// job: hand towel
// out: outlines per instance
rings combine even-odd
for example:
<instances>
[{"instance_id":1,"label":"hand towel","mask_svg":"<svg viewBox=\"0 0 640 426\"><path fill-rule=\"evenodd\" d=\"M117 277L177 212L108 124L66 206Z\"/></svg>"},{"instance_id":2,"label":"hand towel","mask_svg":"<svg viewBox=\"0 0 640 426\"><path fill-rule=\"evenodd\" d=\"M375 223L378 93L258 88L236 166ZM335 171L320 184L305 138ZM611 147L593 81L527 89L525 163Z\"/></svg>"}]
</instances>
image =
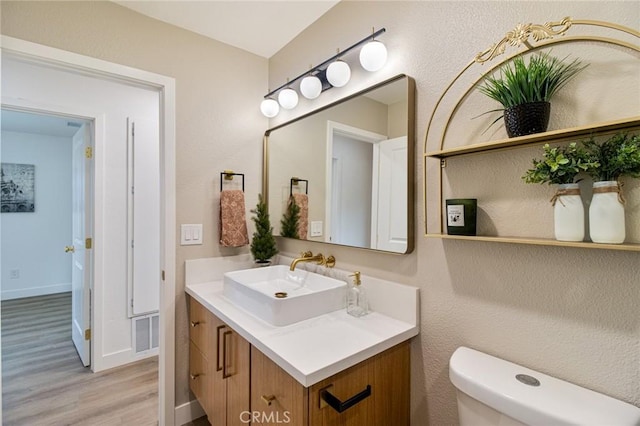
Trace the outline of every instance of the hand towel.
<instances>
[{"instance_id":1,"label":"hand towel","mask_svg":"<svg viewBox=\"0 0 640 426\"><path fill-rule=\"evenodd\" d=\"M220 235L220 245L227 247L240 247L249 244L245 212L244 192L240 190L224 190L220 192L220 219L219 223Z\"/></svg>"},{"instance_id":2,"label":"hand towel","mask_svg":"<svg viewBox=\"0 0 640 426\"><path fill-rule=\"evenodd\" d=\"M299 238L305 240L307 239L308 225L308 196L303 193L294 193L293 195L294 201L299 208L300 208L298 224L298 230L297 228Z\"/></svg>"}]
</instances>

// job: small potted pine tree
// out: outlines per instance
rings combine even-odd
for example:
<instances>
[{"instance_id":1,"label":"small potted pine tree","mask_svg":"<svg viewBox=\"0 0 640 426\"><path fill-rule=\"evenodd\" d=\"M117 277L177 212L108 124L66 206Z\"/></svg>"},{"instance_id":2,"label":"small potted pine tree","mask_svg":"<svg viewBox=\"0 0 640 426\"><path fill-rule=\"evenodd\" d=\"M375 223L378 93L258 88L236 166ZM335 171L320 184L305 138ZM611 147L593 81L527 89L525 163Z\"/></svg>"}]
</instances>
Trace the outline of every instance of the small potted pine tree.
<instances>
[{"instance_id":1,"label":"small potted pine tree","mask_svg":"<svg viewBox=\"0 0 640 426\"><path fill-rule=\"evenodd\" d=\"M586 172L597 165L585 149L574 142L567 146L551 147L548 143L543 146L544 155L542 159L533 159L533 168L528 170L522 178L527 183L544 183L557 185L556 192L551 201L554 207L554 230L556 239L560 241L584 241L584 209L580 192L576 179L577 175L581 172Z\"/></svg>"},{"instance_id":2,"label":"small potted pine tree","mask_svg":"<svg viewBox=\"0 0 640 426\"><path fill-rule=\"evenodd\" d=\"M622 196L620 179L623 177L640 178L640 135L630 135L626 133L618 133L600 143L591 138L583 142L587 150L592 156L592 162L598 163L597 167L590 168L589 172L594 179L593 188L593 196L589 210L589 225L591 241L598 243L620 244L624 242L626 236L625 221L624 197Z\"/></svg>"},{"instance_id":3,"label":"small potted pine tree","mask_svg":"<svg viewBox=\"0 0 640 426\"><path fill-rule=\"evenodd\" d=\"M278 253L276 242L273 233L273 229L270 223L269 215L262 194L259 194L259 200L255 209L251 212L255 214L252 218L255 224L256 229L252 237L252 241L250 247L251 252L257 264L264 265L268 265L272 257Z\"/></svg>"},{"instance_id":4,"label":"small potted pine tree","mask_svg":"<svg viewBox=\"0 0 640 426\"><path fill-rule=\"evenodd\" d=\"M280 235L283 237L299 239L298 228L299 219L300 215L300 208L295 202L292 196L289 199L286 210L281 220L281 230Z\"/></svg>"}]
</instances>

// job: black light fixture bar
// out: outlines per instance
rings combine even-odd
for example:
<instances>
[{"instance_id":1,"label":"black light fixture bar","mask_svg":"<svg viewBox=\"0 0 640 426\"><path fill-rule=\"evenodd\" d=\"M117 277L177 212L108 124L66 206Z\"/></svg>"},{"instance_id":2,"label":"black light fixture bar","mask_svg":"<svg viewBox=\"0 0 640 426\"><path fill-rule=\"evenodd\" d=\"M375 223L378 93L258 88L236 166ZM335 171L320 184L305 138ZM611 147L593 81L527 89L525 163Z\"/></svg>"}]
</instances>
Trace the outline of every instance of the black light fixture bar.
<instances>
[{"instance_id":1,"label":"black light fixture bar","mask_svg":"<svg viewBox=\"0 0 640 426\"><path fill-rule=\"evenodd\" d=\"M337 59L345 55L352 50L360 46L366 42L374 39L381 34L387 31L383 28L379 30L357 42L346 49L340 52L316 66L310 70L303 73L272 91L268 93L264 96L265 99L268 98L279 91L289 86L297 81L302 78L308 75L312 75L313 72L317 71L321 73L325 71L323 68Z\"/></svg>"}]
</instances>

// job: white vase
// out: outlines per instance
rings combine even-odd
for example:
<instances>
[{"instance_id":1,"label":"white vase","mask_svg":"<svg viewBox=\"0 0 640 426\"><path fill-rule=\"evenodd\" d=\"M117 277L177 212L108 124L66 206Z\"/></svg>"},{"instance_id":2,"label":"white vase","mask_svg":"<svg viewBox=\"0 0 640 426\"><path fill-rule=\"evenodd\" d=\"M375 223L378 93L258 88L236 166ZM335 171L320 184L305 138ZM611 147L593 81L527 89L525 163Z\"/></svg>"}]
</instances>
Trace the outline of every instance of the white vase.
<instances>
[{"instance_id":1,"label":"white vase","mask_svg":"<svg viewBox=\"0 0 640 426\"><path fill-rule=\"evenodd\" d=\"M619 196L619 187L617 181L602 181L593 183L593 196L589 210L589 227L591 240L596 243L602 243L619 244L624 242L625 238L625 215L624 206Z\"/></svg>"},{"instance_id":2,"label":"white vase","mask_svg":"<svg viewBox=\"0 0 640 426\"><path fill-rule=\"evenodd\" d=\"M563 241L584 241L584 209L578 184L561 184L558 187L554 200L554 228L556 240Z\"/></svg>"}]
</instances>

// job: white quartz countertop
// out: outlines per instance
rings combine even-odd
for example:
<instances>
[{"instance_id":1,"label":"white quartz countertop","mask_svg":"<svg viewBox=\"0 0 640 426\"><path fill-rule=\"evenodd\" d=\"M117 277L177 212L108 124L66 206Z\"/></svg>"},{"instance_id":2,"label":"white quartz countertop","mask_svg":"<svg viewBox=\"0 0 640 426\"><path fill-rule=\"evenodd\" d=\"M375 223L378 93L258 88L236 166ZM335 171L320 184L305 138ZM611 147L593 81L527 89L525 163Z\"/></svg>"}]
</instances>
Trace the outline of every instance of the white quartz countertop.
<instances>
[{"instance_id":1,"label":"white quartz countertop","mask_svg":"<svg viewBox=\"0 0 640 426\"><path fill-rule=\"evenodd\" d=\"M400 319L395 318L383 309L374 310L365 316L358 318L348 315L344 309L282 327L272 326L232 303L222 295L223 284L221 280L188 284L185 291L194 298L282 368L304 386L308 387L345 369L417 335L419 331L416 321L406 321L399 314ZM409 306L391 307L391 313L395 310L417 310L417 289L392 283L393 286L408 287L407 296L400 301L408 302ZM380 294L379 300L393 303L398 301ZM416 312L407 318L418 317Z\"/></svg>"}]
</instances>

